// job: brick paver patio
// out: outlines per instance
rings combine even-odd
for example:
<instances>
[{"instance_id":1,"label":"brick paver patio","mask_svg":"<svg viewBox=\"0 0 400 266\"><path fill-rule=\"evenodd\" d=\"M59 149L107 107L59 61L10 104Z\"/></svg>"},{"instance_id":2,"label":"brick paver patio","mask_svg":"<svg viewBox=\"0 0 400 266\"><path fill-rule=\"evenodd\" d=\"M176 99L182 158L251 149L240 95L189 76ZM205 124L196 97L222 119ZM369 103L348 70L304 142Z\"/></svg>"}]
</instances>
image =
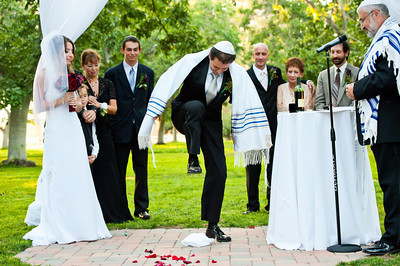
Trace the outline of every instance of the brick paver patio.
<instances>
[{"instance_id":1,"label":"brick paver patio","mask_svg":"<svg viewBox=\"0 0 400 266\"><path fill-rule=\"evenodd\" d=\"M82 242L69 244L31 247L16 256L26 263L34 265L164 265L261 265L334 265L340 262L345 262L359 259L366 256L361 252L353 253L334 253L324 250L306 251L296 250L290 251L277 249L274 245L266 245L266 238L267 226L251 228L222 228L223 231L232 237L232 243L213 243L208 246L199 248L182 246L181 242L186 236L192 233L206 232L204 228L198 229L132 229L111 231L113 238L91 242Z\"/></svg>"}]
</instances>

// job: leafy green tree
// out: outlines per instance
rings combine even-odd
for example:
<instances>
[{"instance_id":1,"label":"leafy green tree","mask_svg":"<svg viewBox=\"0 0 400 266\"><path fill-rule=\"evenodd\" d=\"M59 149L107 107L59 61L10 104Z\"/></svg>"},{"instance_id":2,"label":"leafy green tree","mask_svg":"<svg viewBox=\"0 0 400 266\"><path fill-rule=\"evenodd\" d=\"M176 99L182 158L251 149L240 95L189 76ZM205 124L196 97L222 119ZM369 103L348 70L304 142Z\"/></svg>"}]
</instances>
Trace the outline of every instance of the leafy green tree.
<instances>
[{"instance_id":1,"label":"leafy green tree","mask_svg":"<svg viewBox=\"0 0 400 266\"><path fill-rule=\"evenodd\" d=\"M32 98L32 86L37 63L40 56L40 36L38 8L37 4L24 1L12 1L0 0L0 34L2 41L0 44L0 74L0 110L11 105L11 111L9 115L9 137L8 162L27 163L26 146L25 140L26 136L27 115L29 110L29 104Z\"/></svg>"},{"instance_id":2,"label":"leafy green tree","mask_svg":"<svg viewBox=\"0 0 400 266\"><path fill-rule=\"evenodd\" d=\"M339 0L330 2L314 0L284 0L282 1L268 0L253 2L250 7L241 11L245 16L242 25L248 32L250 43L265 42L269 47L271 55L270 59L271 63L283 68L286 61L289 57L296 56L302 58L305 62L306 66L305 77L311 79L316 82L319 72L326 68L326 58L324 53L317 54L316 49L340 35L346 35L350 44L351 50L349 61L352 64L359 66L369 43L365 33L361 32L357 24L358 18L356 10L362 0L346 1ZM250 60L251 54L251 50L249 47L248 55L245 60Z\"/></svg>"},{"instance_id":3,"label":"leafy green tree","mask_svg":"<svg viewBox=\"0 0 400 266\"><path fill-rule=\"evenodd\" d=\"M79 57L82 51L87 48L92 48L98 50L102 56L103 62L100 75L108 68L122 61L120 50L121 40L128 35L135 35L144 40L156 33L157 39L151 48L144 51L147 56L150 51L154 54L168 54L178 50L185 53L197 48L197 30L190 25L189 6L188 1L154 0L150 1L138 0L110 0L95 21L77 41L77 59L74 65L75 69L80 69ZM1 24L0 35L3 41L0 45L1 52L0 57L0 109L11 105L11 112L9 118L9 146L8 161L15 161L26 160L26 127L29 104L32 98L32 86L37 63L40 56L40 47L41 35L38 7L38 0L26 0L12 1L0 0L1 15L0 20ZM142 60L147 65L146 56Z\"/></svg>"}]
</instances>

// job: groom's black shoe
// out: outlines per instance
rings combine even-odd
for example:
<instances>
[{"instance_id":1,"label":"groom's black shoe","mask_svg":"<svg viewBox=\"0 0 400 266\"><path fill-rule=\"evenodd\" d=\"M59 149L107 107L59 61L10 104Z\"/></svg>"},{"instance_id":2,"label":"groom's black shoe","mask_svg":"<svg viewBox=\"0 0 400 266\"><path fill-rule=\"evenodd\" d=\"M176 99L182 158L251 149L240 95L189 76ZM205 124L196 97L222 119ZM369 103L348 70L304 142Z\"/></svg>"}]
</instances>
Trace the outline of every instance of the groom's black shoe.
<instances>
[{"instance_id":1,"label":"groom's black shoe","mask_svg":"<svg viewBox=\"0 0 400 266\"><path fill-rule=\"evenodd\" d=\"M190 174L197 174L202 173L202 170L199 164L199 162L196 156L196 159L190 160L189 160L187 168L187 173Z\"/></svg>"},{"instance_id":2,"label":"groom's black shoe","mask_svg":"<svg viewBox=\"0 0 400 266\"><path fill-rule=\"evenodd\" d=\"M206 236L209 238L216 238L218 242L229 242L231 241L231 237L227 236L219 227L218 225L214 225L210 228L207 228L206 232Z\"/></svg>"},{"instance_id":3,"label":"groom's black shoe","mask_svg":"<svg viewBox=\"0 0 400 266\"><path fill-rule=\"evenodd\" d=\"M136 213L133 215L136 217L142 218L140 219L146 220L150 219L150 216L147 211L144 211Z\"/></svg>"},{"instance_id":4,"label":"groom's black shoe","mask_svg":"<svg viewBox=\"0 0 400 266\"><path fill-rule=\"evenodd\" d=\"M367 248L363 249L362 251L367 254L372 255L380 255L391 254L400 252L400 247L395 246L387 244L383 242L379 241L375 242L374 246Z\"/></svg>"}]
</instances>

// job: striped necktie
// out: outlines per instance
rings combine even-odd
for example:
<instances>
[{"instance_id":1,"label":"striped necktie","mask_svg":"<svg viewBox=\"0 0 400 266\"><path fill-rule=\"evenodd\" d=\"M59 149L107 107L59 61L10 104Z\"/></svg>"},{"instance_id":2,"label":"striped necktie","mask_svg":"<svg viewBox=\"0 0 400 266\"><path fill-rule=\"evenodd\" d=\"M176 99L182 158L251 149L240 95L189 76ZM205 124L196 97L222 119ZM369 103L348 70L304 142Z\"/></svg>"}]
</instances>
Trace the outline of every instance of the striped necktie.
<instances>
[{"instance_id":1,"label":"striped necktie","mask_svg":"<svg viewBox=\"0 0 400 266\"><path fill-rule=\"evenodd\" d=\"M134 92L135 86L135 72L133 67L132 67L129 73L129 82L132 92Z\"/></svg>"},{"instance_id":2,"label":"striped necktie","mask_svg":"<svg viewBox=\"0 0 400 266\"><path fill-rule=\"evenodd\" d=\"M337 69L335 78L332 91L332 102L333 106L337 106L337 101L340 85L340 69Z\"/></svg>"},{"instance_id":3,"label":"striped necktie","mask_svg":"<svg viewBox=\"0 0 400 266\"><path fill-rule=\"evenodd\" d=\"M265 90L266 92L268 88L268 77L266 73L267 72L262 71L260 74L261 78L260 77L260 82Z\"/></svg>"}]
</instances>

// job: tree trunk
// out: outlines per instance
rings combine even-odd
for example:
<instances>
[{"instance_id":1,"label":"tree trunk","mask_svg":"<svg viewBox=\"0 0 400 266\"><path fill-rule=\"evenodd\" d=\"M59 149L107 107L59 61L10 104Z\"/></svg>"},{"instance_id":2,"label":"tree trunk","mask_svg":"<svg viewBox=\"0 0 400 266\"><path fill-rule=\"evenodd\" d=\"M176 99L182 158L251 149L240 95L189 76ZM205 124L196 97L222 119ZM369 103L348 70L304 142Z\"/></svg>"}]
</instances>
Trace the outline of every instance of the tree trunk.
<instances>
[{"instance_id":1,"label":"tree trunk","mask_svg":"<svg viewBox=\"0 0 400 266\"><path fill-rule=\"evenodd\" d=\"M4 129L1 129L3 136L2 144L0 148L7 148L8 146L9 129L9 125L8 121L6 125L5 125Z\"/></svg>"},{"instance_id":2,"label":"tree trunk","mask_svg":"<svg viewBox=\"0 0 400 266\"><path fill-rule=\"evenodd\" d=\"M7 113L6 123L4 127L0 129L2 132L3 136L2 145L1 144L0 148L7 148L8 146L9 128L9 119L10 113L7 108L2 109Z\"/></svg>"},{"instance_id":3,"label":"tree trunk","mask_svg":"<svg viewBox=\"0 0 400 266\"><path fill-rule=\"evenodd\" d=\"M173 141L176 142L177 142L177 130L174 126L173 128Z\"/></svg>"},{"instance_id":4,"label":"tree trunk","mask_svg":"<svg viewBox=\"0 0 400 266\"><path fill-rule=\"evenodd\" d=\"M11 112L9 116L9 139L8 158L7 163L23 164L27 164L31 166L27 160L26 145L27 118L29 109L29 105L32 95L30 94L23 99L21 107L12 107Z\"/></svg>"},{"instance_id":5,"label":"tree trunk","mask_svg":"<svg viewBox=\"0 0 400 266\"><path fill-rule=\"evenodd\" d=\"M161 115L160 117L160 121L158 133L158 140L157 144L165 144L164 139L165 122L164 118Z\"/></svg>"}]
</instances>

